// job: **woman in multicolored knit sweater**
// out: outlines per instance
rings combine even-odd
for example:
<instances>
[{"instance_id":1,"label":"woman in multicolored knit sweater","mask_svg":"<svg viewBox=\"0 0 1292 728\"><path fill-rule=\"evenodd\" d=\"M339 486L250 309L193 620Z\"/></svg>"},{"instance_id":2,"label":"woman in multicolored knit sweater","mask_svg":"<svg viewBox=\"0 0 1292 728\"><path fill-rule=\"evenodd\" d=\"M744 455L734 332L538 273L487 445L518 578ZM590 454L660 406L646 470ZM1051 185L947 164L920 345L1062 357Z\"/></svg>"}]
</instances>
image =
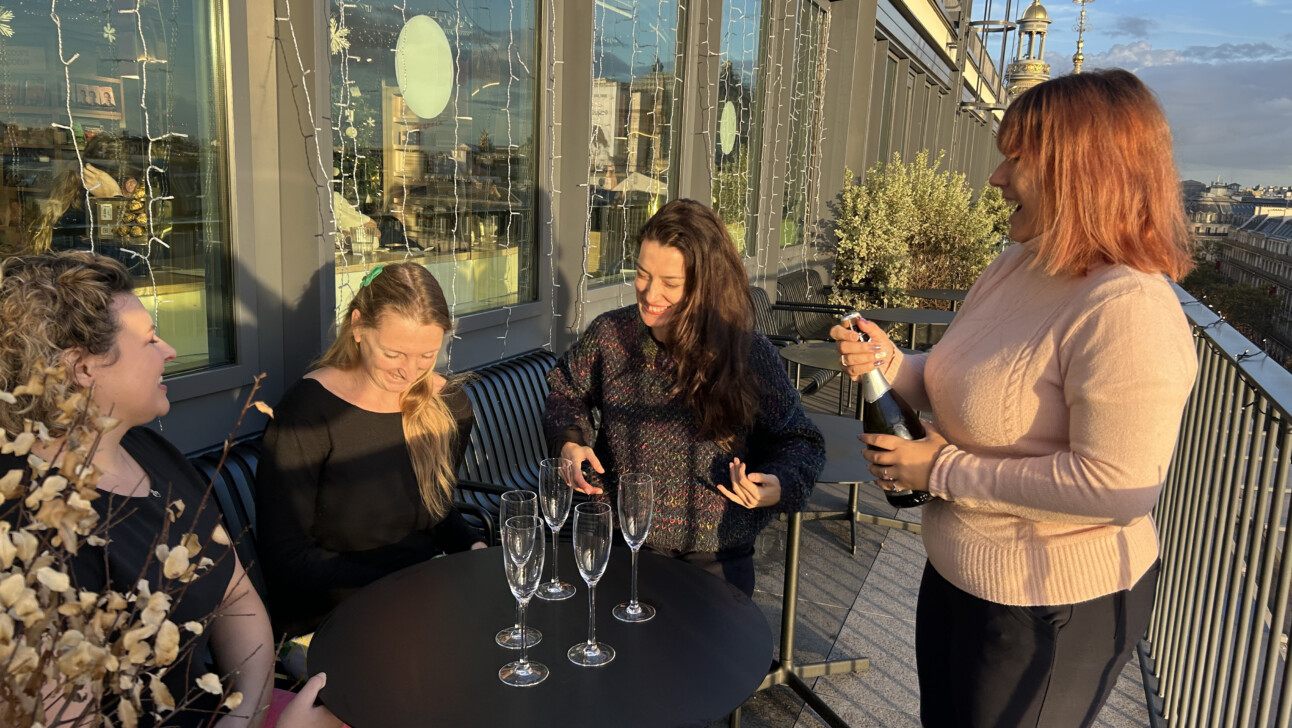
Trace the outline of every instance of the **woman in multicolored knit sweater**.
<instances>
[{"instance_id":1,"label":"woman in multicolored knit sweater","mask_svg":"<svg viewBox=\"0 0 1292 728\"><path fill-rule=\"evenodd\" d=\"M800 510L825 462L823 437L806 416L773 345L755 330L745 270L721 220L708 208L691 200L676 200L664 206L642 227L635 285L637 304L598 316L550 373L545 428L551 452L575 462L576 488L586 493L614 492L620 474L632 472L652 474L655 484L655 515L646 548L695 563L751 595L754 589L753 546L756 536L776 513ZM593 412L600 411L600 428L593 431Z\"/></svg>"}]
</instances>

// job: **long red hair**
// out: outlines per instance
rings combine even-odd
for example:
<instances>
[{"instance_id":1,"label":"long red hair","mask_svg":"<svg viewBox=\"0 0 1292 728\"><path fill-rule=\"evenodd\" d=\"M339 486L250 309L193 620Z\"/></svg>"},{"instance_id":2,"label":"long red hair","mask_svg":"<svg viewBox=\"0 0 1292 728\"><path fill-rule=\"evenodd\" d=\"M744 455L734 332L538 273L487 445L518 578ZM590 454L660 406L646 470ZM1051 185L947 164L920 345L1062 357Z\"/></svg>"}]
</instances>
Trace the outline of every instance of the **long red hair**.
<instances>
[{"instance_id":1,"label":"long red hair","mask_svg":"<svg viewBox=\"0 0 1292 728\"><path fill-rule=\"evenodd\" d=\"M1147 273L1162 273L1177 281L1194 267L1168 123L1151 90L1134 75L1120 68L1063 76L1040 84L1023 93L1006 111L998 132L998 146L1005 157L1018 157L1037 172L1042 195L1041 220L1046 221L1038 257L1048 274L1084 275L1097 264L1122 264Z\"/></svg>"}]
</instances>

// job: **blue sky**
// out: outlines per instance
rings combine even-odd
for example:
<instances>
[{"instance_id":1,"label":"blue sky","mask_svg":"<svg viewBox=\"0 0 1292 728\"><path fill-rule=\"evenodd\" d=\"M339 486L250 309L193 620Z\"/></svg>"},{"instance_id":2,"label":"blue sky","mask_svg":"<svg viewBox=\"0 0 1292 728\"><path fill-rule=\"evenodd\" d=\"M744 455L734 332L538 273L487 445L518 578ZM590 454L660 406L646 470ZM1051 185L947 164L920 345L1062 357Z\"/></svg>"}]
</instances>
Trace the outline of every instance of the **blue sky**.
<instances>
[{"instance_id":1,"label":"blue sky","mask_svg":"<svg viewBox=\"0 0 1292 728\"><path fill-rule=\"evenodd\" d=\"M1245 184L1292 184L1292 0L1097 0L1087 5L1086 67L1121 67L1136 72L1157 92L1171 122L1176 143L1176 162L1183 177L1209 181L1217 177ZM1042 0L1053 20L1045 48L1054 76L1071 71L1079 6L1070 0Z\"/></svg>"}]
</instances>

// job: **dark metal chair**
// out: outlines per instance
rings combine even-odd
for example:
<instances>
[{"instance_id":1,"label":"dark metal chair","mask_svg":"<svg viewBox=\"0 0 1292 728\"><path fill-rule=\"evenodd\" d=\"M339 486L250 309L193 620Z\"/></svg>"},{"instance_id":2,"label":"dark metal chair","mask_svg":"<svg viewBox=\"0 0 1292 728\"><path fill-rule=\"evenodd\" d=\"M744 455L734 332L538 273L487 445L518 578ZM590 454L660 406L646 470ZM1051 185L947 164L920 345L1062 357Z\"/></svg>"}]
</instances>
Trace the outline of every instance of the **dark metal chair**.
<instances>
[{"instance_id":1,"label":"dark metal chair","mask_svg":"<svg viewBox=\"0 0 1292 728\"><path fill-rule=\"evenodd\" d=\"M777 281L777 305L791 312L796 334L804 340L829 340L828 332L843 314L851 310L848 306L830 304L827 297L827 288L816 270L808 268L802 271L782 275Z\"/></svg>"},{"instance_id":2,"label":"dark metal chair","mask_svg":"<svg viewBox=\"0 0 1292 728\"><path fill-rule=\"evenodd\" d=\"M549 389L546 376L556 362L556 356L544 349L516 355L473 371L464 388L471 402L476 419L458 476L459 498L485 511L496 521L500 494L512 489L538 490L539 461L548 456L542 418Z\"/></svg>"},{"instance_id":3,"label":"dark metal chair","mask_svg":"<svg viewBox=\"0 0 1292 728\"><path fill-rule=\"evenodd\" d=\"M223 464L218 468L223 447L189 458L190 462L211 486L215 502L223 516L235 545L235 551L254 587L262 598L266 598L266 589L256 550L255 472L261 452L260 434L233 444Z\"/></svg>"}]
</instances>

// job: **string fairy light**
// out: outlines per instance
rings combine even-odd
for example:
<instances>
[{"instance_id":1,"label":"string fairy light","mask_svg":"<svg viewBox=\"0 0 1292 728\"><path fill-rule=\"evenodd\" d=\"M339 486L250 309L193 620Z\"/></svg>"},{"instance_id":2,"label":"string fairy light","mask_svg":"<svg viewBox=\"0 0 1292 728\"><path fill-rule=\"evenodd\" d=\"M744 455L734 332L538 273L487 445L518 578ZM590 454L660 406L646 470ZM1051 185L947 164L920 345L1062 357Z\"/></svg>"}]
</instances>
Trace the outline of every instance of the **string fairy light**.
<instances>
[{"instance_id":1,"label":"string fairy light","mask_svg":"<svg viewBox=\"0 0 1292 728\"><path fill-rule=\"evenodd\" d=\"M547 351L554 351L556 328L561 315L558 311L558 294L561 287L556 264L555 249L556 242L554 213L561 197L561 191L556 182L556 167L561 155L556 154L556 144L558 129L561 125L556 103L556 67L564 62L557 58L555 3L542 3L548 17L545 88L548 101L548 111L551 121L548 125L549 137L547 166L548 170L549 203L547 211L547 252L551 282L551 316L546 347Z\"/></svg>"}]
</instances>

